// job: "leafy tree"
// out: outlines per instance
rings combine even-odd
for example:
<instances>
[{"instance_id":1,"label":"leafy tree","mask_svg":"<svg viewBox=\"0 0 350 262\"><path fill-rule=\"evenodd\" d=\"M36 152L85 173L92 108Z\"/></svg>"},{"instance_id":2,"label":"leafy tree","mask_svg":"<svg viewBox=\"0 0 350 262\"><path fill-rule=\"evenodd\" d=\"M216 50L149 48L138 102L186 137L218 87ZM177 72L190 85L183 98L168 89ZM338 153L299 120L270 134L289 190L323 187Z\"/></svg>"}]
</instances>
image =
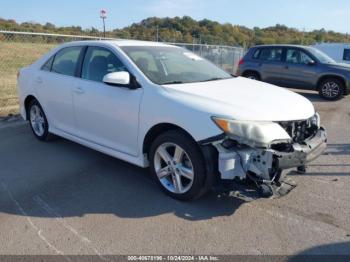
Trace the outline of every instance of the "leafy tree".
<instances>
[{"instance_id":1,"label":"leafy tree","mask_svg":"<svg viewBox=\"0 0 350 262\"><path fill-rule=\"evenodd\" d=\"M227 23L223 24L206 19L197 21L188 16L183 17L165 18L151 17L121 29L115 29L107 33L107 36L111 37L154 41L156 38L157 27L160 41L173 42L171 41L191 43L194 42L208 44L217 44L248 47L259 44L275 44L279 43L292 44L302 44L309 45L318 42L343 42L350 43L350 36L347 34L343 34L323 29L306 32L302 31L279 24L270 27L264 28L255 27L252 29L242 26ZM8 20L0 18L0 29L5 30L40 32L67 34L86 34L94 36L101 36L102 34L97 28L83 29L79 26L58 27L51 23L47 23L43 25L33 22L18 23L12 19Z\"/></svg>"}]
</instances>

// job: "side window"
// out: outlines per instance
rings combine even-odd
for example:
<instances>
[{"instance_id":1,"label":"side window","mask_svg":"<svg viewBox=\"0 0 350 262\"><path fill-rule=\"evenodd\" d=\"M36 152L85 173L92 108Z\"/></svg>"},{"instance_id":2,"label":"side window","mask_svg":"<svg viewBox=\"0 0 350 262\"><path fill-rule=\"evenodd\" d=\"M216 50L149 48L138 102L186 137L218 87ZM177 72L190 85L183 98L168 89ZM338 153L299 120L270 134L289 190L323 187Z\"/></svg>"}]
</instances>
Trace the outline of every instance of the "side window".
<instances>
[{"instance_id":1,"label":"side window","mask_svg":"<svg viewBox=\"0 0 350 262\"><path fill-rule=\"evenodd\" d=\"M307 64L312 61L312 58L302 51L301 50L293 49L288 49L286 55L286 61L287 63L302 64Z\"/></svg>"},{"instance_id":2,"label":"side window","mask_svg":"<svg viewBox=\"0 0 350 262\"><path fill-rule=\"evenodd\" d=\"M350 61L350 49L344 49L343 60L346 61Z\"/></svg>"},{"instance_id":3,"label":"side window","mask_svg":"<svg viewBox=\"0 0 350 262\"><path fill-rule=\"evenodd\" d=\"M52 56L41 68L42 70L47 71L51 71L52 63L53 65L54 56Z\"/></svg>"},{"instance_id":4,"label":"side window","mask_svg":"<svg viewBox=\"0 0 350 262\"><path fill-rule=\"evenodd\" d=\"M253 59L258 59L260 55L261 49L257 49L254 53L253 55Z\"/></svg>"},{"instance_id":5,"label":"side window","mask_svg":"<svg viewBox=\"0 0 350 262\"><path fill-rule=\"evenodd\" d=\"M83 65L82 72L82 78L85 79L95 81L102 82L104 76L109 73L116 72L127 71L126 67L123 64L112 52L105 48L99 47L89 47L86 53Z\"/></svg>"},{"instance_id":6,"label":"side window","mask_svg":"<svg viewBox=\"0 0 350 262\"><path fill-rule=\"evenodd\" d=\"M283 49L278 47L274 48L265 48L260 51L259 58L260 60L271 61L281 61L282 59L282 57Z\"/></svg>"},{"instance_id":7,"label":"side window","mask_svg":"<svg viewBox=\"0 0 350 262\"><path fill-rule=\"evenodd\" d=\"M79 58L81 52L83 47L68 47L59 51L55 56L51 71L57 73L70 76L75 76L75 74Z\"/></svg>"}]
</instances>

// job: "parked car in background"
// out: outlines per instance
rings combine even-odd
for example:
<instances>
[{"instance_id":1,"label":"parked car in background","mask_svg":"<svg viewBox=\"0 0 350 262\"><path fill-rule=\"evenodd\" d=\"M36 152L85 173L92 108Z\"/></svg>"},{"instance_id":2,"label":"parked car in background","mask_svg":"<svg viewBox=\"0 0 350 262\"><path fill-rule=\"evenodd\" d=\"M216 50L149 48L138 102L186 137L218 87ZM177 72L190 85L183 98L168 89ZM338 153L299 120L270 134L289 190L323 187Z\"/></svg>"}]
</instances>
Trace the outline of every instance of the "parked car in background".
<instances>
[{"instance_id":1,"label":"parked car in background","mask_svg":"<svg viewBox=\"0 0 350 262\"><path fill-rule=\"evenodd\" d=\"M260 82L232 76L208 61L182 48L158 43L135 41L83 41L63 44L50 52L32 65L20 70L18 82L21 112L23 118L29 121L33 133L39 140L48 141L54 134L142 167L148 167L163 190L172 197L183 200L190 200L201 196L219 181L249 181L267 196L285 191L280 189L285 177L282 172L288 169L305 165L322 154L326 147L326 132L320 125L320 118L309 100L291 91Z\"/></svg>"},{"instance_id":2,"label":"parked car in background","mask_svg":"<svg viewBox=\"0 0 350 262\"><path fill-rule=\"evenodd\" d=\"M317 49L311 47L291 45L265 45L251 48L239 63L238 75L253 79L271 83L279 86L296 88L313 90L317 90L322 98L329 100L336 100L349 93L350 83L350 65L337 63L327 55Z\"/></svg>"},{"instance_id":3,"label":"parked car in background","mask_svg":"<svg viewBox=\"0 0 350 262\"><path fill-rule=\"evenodd\" d=\"M336 43L321 43L323 44L318 44L313 46L313 47L318 49L326 54L337 62L340 63L346 63L350 64L350 44Z\"/></svg>"}]
</instances>

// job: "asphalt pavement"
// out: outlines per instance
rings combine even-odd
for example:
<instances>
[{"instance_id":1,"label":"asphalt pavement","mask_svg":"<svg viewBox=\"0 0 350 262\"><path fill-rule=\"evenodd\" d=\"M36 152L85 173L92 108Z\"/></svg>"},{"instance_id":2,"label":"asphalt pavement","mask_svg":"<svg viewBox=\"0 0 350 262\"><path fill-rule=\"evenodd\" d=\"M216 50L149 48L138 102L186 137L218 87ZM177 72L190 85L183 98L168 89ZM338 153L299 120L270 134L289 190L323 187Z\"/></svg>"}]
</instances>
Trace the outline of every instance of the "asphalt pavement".
<instances>
[{"instance_id":1,"label":"asphalt pavement","mask_svg":"<svg viewBox=\"0 0 350 262\"><path fill-rule=\"evenodd\" d=\"M212 193L197 201L185 203L174 200L163 194L146 169L142 169L63 139L59 139L49 143L43 143L34 138L28 125L20 121L1 121L0 126L0 254L33 255L43 254L54 255L93 254L103 259L104 255L123 254L177 254L244 254L256 255L260 254L279 255L314 254L350 254L350 97L334 102L323 101L314 92L300 92L315 104L329 135L329 145L326 153L312 163L306 175L294 175L293 179L298 183L298 187L285 197L275 200L263 199L248 203L235 198Z\"/></svg>"}]
</instances>

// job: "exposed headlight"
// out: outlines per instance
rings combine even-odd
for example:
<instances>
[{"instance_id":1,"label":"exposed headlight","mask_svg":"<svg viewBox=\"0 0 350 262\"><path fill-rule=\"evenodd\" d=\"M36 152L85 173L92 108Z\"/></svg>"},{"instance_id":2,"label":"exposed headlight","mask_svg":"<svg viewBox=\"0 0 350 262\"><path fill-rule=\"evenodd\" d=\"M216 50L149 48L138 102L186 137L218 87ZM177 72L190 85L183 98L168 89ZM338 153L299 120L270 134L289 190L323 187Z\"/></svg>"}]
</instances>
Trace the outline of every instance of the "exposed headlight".
<instances>
[{"instance_id":1,"label":"exposed headlight","mask_svg":"<svg viewBox=\"0 0 350 262\"><path fill-rule=\"evenodd\" d=\"M316 127L320 128L320 115L318 113L314 113L316 114L310 119L311 123L313 126L318 126Z\"/></svg>"},{"instance_id":2,"label":"exposed headlight","mask_svg":"<svg viewBox=\"0 0 350 262\"><path fill-rule=\"evenodd\" d=\"M218 117L212 117L213 120L220 129L221 129L228 135L242 144L246 144L253 147L267 147L273 142L281 141L287 142L291 142L291 138L288 134L279 124L271 122L262 122L246 121L234 120L226 119Z\"/></svg>"}]
</instances>

